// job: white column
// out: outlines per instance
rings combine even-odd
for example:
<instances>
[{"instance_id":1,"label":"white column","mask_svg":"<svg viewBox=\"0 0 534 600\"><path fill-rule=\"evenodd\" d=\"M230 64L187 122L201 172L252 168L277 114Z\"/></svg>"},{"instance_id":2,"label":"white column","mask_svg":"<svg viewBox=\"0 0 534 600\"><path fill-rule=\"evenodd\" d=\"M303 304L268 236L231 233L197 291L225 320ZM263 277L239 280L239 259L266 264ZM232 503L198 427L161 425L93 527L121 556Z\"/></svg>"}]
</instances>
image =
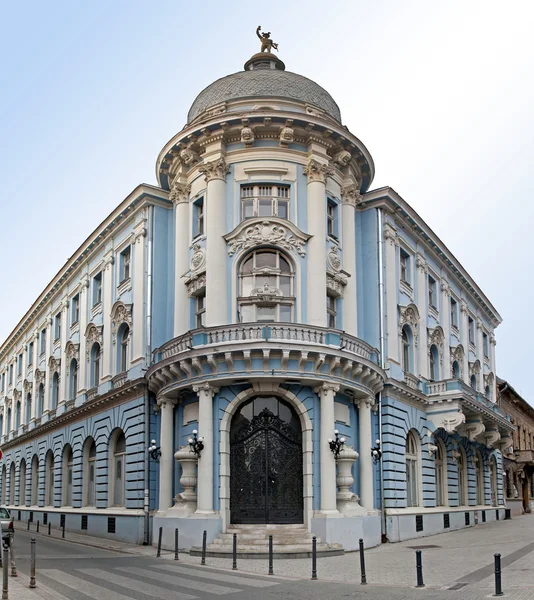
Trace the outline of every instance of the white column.
<instances>
[{"instance_id":1,"label":"white column","mask_svg":"<svg viewBox=\"0 0 534 600\"><path fill-rule=\"evenodd\" d=\"M371 409L374 404L374 397L367 397L358 400L359 414L359 443L360 477L360 503L362 507L369 511L374 509L374 499L373 468L371 450L373 446L371 419Z\"/></svg>"},{"instance_id":2,"label":"white column","mask_svg":"<svg viewBox=\"0 0 534 600\"><path fill-rule=\"evenodd\" d=\"M491 395L491 400L495 403L497 399L496 384L496 369L495 352L496 340L495 336L493 332L490 333L490 371L494 374Z\"/></svg>"},{"instance_id":3,"label":"white column","mask_svg":"<svg viewBox=\"0 0 534 600\"><path fill-rule=\"evenodd\" d=\"M480 371L477 383L477 390L483 394L485 393L484 384L484 359L483 336L483 324L480 318L476 317L476 336L477 334L476 343L476 355L478 360L480 364Z\"/></svg>"},{"instance_id":4,"label":"white column","mask_svg":"<svg viewBox=\"0 0 534 600\"><path fill-rule=\"evenodd\" d=\"M174 327L174 336L178 337L190 329L190 321L189 298L186 286L182 277L189 269L189 198L190 186L180 181L178 174L172 184L170 198L174 202L175 232L175 271L174 278L175 282Z\"/></svg>"},{"instance_id":5,"label":"white column","mask_svg":"<svg viewBox=\"0 0 534 600\"><path fill-rule=\"evenodd\" d=\"M197 494L198 496L196 513L213 513L214 477L213 473L214 463L214 446L213 439L214 435L213 418L213 402L214 396L219 390L206 383L201 386L197 386L193 388L199 397L199 415L198 428L199 436L203 438L204 447L198 462L198 473Z\"/></svg>"},{"instance_id":6,"label":"white column","mask_svg":"<svg viewBox=\"0 0 534 600\"><path fill-rule=\"evenodd\" d=\"M355 222L355 205L361 201L361 196L356 185L353 183L343 187L341 193L343 201L342 210L342 241L344 270L350 274L345 289L343 303L343 329L352 335L358 336L358 318L357 297L356 274L356 245Z\"/></svg>"},{"instance_id":7,"label":"white column","mask_svg":"<svg viewBox=\"0 0 534 600\"><path fill-rule=\"evenodd\" d=\"M206 231L207 235L206 244L206 325L211 326L228 324L227 279L226 264L228 255L225 241L223 237L226 232L226 175L230 170L223 156L218 159L199 166L199 171L204 174L207 183L206 200Z\"/></svg>"},{"instance_id":8,"label":"white column","mask_svg":"<svg viewBox=\"0 0 534 600\"><path fill-rule=\"evenodd\" d=\"M327 321L326 294L326 265L325 261L326 247L326 179L333 173L333 169L326 163L322 163L311 157L303 173L308 176L307 194L308 216L308 233L312 236L308 242L307 259L307 324L326 327Z\"/></svg>"},{"instance_id":9,"label":"white column","mask_svg":"<svg viewBox=\"0 0 534 600\"><path fill-rule=\"evenodd\" d=\"M337 514L336 491L337 493L336 478L336 462L327 440L334 437L335 424L334 403L335 393L340 390L338 385L325 383L321 386L314 389L319 396L320 400L320 473L321 495L321 513Z\"/></svg>"},{"instance_id":10,"label":"white column","mask_svg":"<svg viewBox=\"0 0 534 600\"><path fill-rule=\"evenodd\" d=\"M450 340L450 288L448 282L442 279L441 284L442 297L441 308L441 323L444 334L443 357L443 362L442 369L440 369L441 375L440 379L447 379L451 378Z\"/></svg>"},{"instance_id":11,"label":"white column","mask_svg":"<svg viewBox=\"0 0 534 600\"><path fill-rule=\"evenodd\" d=\"M470 384L469 369L469 341L468 318L468 308L465 300L461 299L460 307L461 315L461 325L460 336L462 345L464 350L463 373L463 379L465 383Z\"/></svg>"},{"instance_id":12,"label":"white column","mask_svg":"<svg viewBox=\"0 0 534 600\"><path fill-rule=\"evenodd\" d=\"M385 252L385 295L387 350L388 361L398 364L400 364L399 349L398 314L398 295L397 286L398 282L397 271L397 256L398 238L396 229L389 223L385 223L384 228Z\"/></svg>"},{"instance_id":13,"label":"white column","mask_svg":"<svg viewBox=\"0 0 534 600\"><path fill-rule=\"evenodd\" d=\"M85 334L87 326L88 306L88 293L89 281L86 275L82 280L79 296L79 361L78 370L78 394L84 394L87 389L86 372L87 374L86 339Z\"/></svg>"},{"instance_id":14,"label":"white column","mask_svg":"<svg viewBox=\"0 0 534 600\"><path fill-rule=\"evenodd\" d=\"M26 404L27 394L29 390L23 385L23 390L21 398L21 414L19 426L26 423ZM22 370L21 370L23 382L26 378L27 364L27 354L26 345L23 345L22 352Z\"/></svg>"},{"instance_id":15,"label":"white column","mask_svg":"<svg viewBox=\"0 0 534 600\"><path fill-rule=\"evenodd\" d=\"M68 316L68 301L66 297L62 303L61 314L61 325L60 348L60 355L61 359L60 370L60 391L58 401L58 407L64 404L68 400L69 383L67 373L70 372L70 365L67 365L67 359L65 349L68 337L69 321Z\"/></svg>"},{"instance_id":16,"label":"white column","mask_svg":"<svg viewBox=\"0 0 534 600\"><path fill-rule=\"evenodd\" d=\"M113 276L114 250L110 249L104 256L103 287L103 303L102 307L103 315L103 341L102 364L102 375L101 380L102 382L110 380L113 374L113 357L114 349L112 343L111 320L111 311L113 304Z\"/></svg>"},{"instance_id":17,"label":"white column","mask_svg":"<svg viewBox=\"0 0 534 600\"><path fill-rule=\"evenodd\" d=\"M7 403L7 397L4 397L3 406L3 414L2 433L1 431L2 436L6 436L8 432L7 429L7 412L8 408ZM6 376L6 383L7 381L7 374ZM6 385L7 387L7 382Z\"/></svg>"},{"instance_id":18,"label":"white column","mask_svg":"<svg viewBox=\"0 0 534 600\"><path fill-rule=\"evenodd\" d=\"M52 376L49 367L49 361L51 354L51 350L53 342L52 337L52 317L47 318L45 346L45 375L44 388L43 411L43 415L50 410L50 400Z\"/></svg>"},{"instance_id":19,"label":"white column","mask_svg":"<svg viewBox=\"0 0 534 600\"><path fill-rule=\"evenodd\" d=\"M33 377L32 384L32 400L31 409L30 422L35 420L37 403L38 389L37 380L35 376L35 372L39 367L38 361L39 353L39 340L40 334L38 330L34 332L33 340L34 342L34 348L32 360Z\"/></svg>"},{"instance_id":20,"label":"white column","mask_svg":"<svg viewBox=\"0 0 534 600\"><path fill-rule=\"evenodd\" d=\"M159 443L161 451L159 475L159 511L166 512L173 504L173 480L174 458L173 438L174 430L174 408L176 400L164 398L157 400L161 410L160 421L160 438Z\"/></svg>"},{"instance_id":21,"label":"white column","mask_svg":"<svg viewBox=\"0 0 534 600\"><path fill-rule=\"evenodd\" d=\"M144 219L134 226L132 253L133 251L133 304L132 327L132 365L145 360L145 338L146 330L145 325L146 303L147 294L145 293L146 271L145 246L146 230L146 219Z\"/></svg>"},{"instance_id":22,"label":"white column","mask_svg":"<svg viewBox=\"0 0 534 600\"><path fill-rule=\"evenodd\" d=\"M416 257L417 277L417 305L420 317L419 330L419 346L418 350L419 362L419 373L421 377L428 378L428 338L427 325L428 303L427 276L428 271L425 258L418 253Z\"/></svg>"}]
</instances>

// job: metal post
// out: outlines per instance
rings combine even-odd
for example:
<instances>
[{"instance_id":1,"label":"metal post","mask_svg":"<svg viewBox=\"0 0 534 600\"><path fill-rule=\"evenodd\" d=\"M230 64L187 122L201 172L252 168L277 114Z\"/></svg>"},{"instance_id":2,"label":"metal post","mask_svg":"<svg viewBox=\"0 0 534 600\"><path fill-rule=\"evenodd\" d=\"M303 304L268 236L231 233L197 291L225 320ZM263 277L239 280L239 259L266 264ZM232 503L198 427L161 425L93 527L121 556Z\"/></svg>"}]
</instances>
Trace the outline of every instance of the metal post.
<instances>
[{"instance_id":1,"label":"metal post","mask_svg":"<svg viewBox=\"0 0 534 600\"><path fill-rule=\"evenodd\" d=\"M31 538L31 552L30 575L30 588L36 588L36 581L35 577L36 571L36 542L35 538Z\"/></svg>"},{"instance_id":2,"label":"metal post","mask_svg":"<svg viewBox=\"0 0 534 600\"><path fill-rule=\"evenodd\" d=\"M501 554L497 553L494 554L495 572L495 592L494 596L503 596L501 577Z\"/></svg>"},{"instance_id":3,"label":"metal post","mask_svg":"<svg viewBox=\"0 0 534 600\"><path fill-rule=\"evenodd\" d=\"M206 551L207 535L207 531L205 530L204 529L203 533L202 552L201 565L205 565L206 563Z\"/></svg>"},{"instance_id":4,"label":"metal post","mask_svg":"<svg viewBox=\"0 0 534 600\"><path fill-rule=\"evenodd\" d=\"M2 600L8 600L8 575L9 553L9 546L4 543L3 546L3 581L2 596Z\"/></svg>"},{"instance_id":5,"label":"metal post","mask_svg":"<svg viewBox=\"0 0 534 600\"><path fill-rule=\"evenodd\" d=\"M317 560L316 551L317 551L316 547L317 541L315 536L313 536L312 541L312 575L311 579L313 580L317 580Z\"/></svg>"},{"instance_id":6,"label":"metal post","mask_svg":"<svg viewBox=\"0 0 534 600\"><path fill-rule=\"evenodd\" d=\"M62 531L62 538L65 538L65 520L67 519L63 520Z\"/></svg>"},{"instance_id":7,"label":"metal post","mask_svg":"<svg viewBox=\"0 0 534 600\"><path fill-rule=\"evenodd\" d=\"M161 557L161 553L162 535L163 527L159 527L158 542L157 550L157 554L156 557Z\"/></svg>"},{"instance_id":8,"label":"metal post","mask_svg":"<svg viewBox=\"0 0 534 600\"><path fill-rule=\"evenodd\" d=\"M179 548L178 542L179 540L179 535L178 528L175 528L175 553L174 560L179 560L178 548Z\"/></svg>"},{"instance_id":9,"label":"metal post","mask_svg":"<svg viewBox=\"0 0 534 600\"><path fill-rule=\"evenodd\" d=\"M367 584L366 577L365 561L364 550L364 543L363 539L359 539L359 551L360 557L361 579L361 584L363 585Z\"/></svg>"},{"instance_id":10,"label":"metal post","mask_svg":"<svg viewBox=\"0 0 534 600\"><path fill-rule=\"evenodd\" d=\"M27 531L31 530L30 529L30 520L28 520L27 525Z\"/></svg>"},{"instance_id":11,"label":"metal post","mask_svg":"<svg viewBox=\"0 0 534 600\"><path fill-rule=\"evenodd\" d=\"M269 567L268 572L269 576L274 574L273 567L273 536L269 534Z\"/></svg>"},{"instance_id":12,"label":"metal post","mask_svg":"<svg viewBox=\"0 0 534 600\"><path fill-rule=\"evenodd\" d=\"M11 538L10 548L11 568L11 577L17 577L18 575L16 565L14 547L14 538L15 537Z\"/></svg>"},{"instance_id":13,"label":"metal post","mask_svg":"<svg viewBox=\"0 0 534 600\"><path fill-rule=\"evenodd\" d=\"M233 559L232 570L237 570L237 535L235 532L233 535Z\"/></svg>"},{"instance_id":14,"label":"metal post","mask_svg":"<svg viewBox=\"0 0 534 600\"><path fill-rule=\"evenodd\" d=\"M417 583L416 587L418 588L425 587L423 580L422 557L422 551L420 550L416 550L416 565L417 579Z\"/></svg>"},{"instance_id":15,"label":"metal post","mask_svg":"<svg viewBox=\"0 0 534 600\"><path fill-rule=\"evenodd\" d=\"M48 526L48 535L51 535L51 524L49 521Z\"/></svg>"},{"instance_id":16,"label":"metal post","mask_svg":"<svg viewBox=\"0 0 534 600\"><path fill-rule=\"evenodd\" d=\"M40 524L39 520L37 521L36 532L39 533Z\"/></svg>"}]
</instances>

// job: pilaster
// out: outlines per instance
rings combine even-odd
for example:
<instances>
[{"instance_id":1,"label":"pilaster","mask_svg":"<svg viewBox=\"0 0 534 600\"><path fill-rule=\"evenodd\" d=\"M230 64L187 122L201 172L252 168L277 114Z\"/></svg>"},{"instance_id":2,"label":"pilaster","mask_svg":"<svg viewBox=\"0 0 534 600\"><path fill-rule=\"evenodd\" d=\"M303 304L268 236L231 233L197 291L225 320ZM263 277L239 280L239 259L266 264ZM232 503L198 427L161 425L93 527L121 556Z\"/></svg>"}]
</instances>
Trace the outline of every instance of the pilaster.
<instances>
[{"instance_id":1,"label":"pilaster","mask_svg":"<svg viewBox=\"0 0 534 600\"><path fill-rule=\"evenodd\" d=\"M386 279L385 294L387 342L387 350L388 360L400 365L399 350L398 315L397 266L397 249L399 245L397 231L390 223L385 223L384 228L385 258L385 277Z\"/></svg>"},{"instance_id":2,"label":"pilaster","mask_svg":"<svg viewBox=\"0 0 534 600\"><path fill-rule=\"evenodd\" d=\"M38 330L35 330L33 336L33 340L34 344L32 362L33 377L32 382L32 399L30 421L28 422L32 422L36 419L36 415L38 400L38 385L37 378L35 375L36 370L39 368L38 360L39 354L39 336L40 334Z\"/></svg>"},{"instance_id":3,"label":"pilaster","mask_svg":"<svg viewBox=\"0 0 534 600\"><path fill-rule=\"evenodd\" d=\"M61 325L60 348L61 365L60 366L60 385L57 409L64 405L68 398L69 383L67 375L67 369L70 369L70 365L67 365L67 357L65 352L68 335L69 326L68 319L68 299L64 298L61 305Z\"/></svg>"},{"instance_id":4,"label":"pilaster","mask_svg":"<svg viewBox=\"0 0 534 600\"><path fill-rule=\"evenodd\" d=\"M131 364L133 365L145 359L145 326L146 302L147 294L145 294L146 268L145 250L146 226L146 219L143 219L134 226L132 238L133 266L133 304L132 327L132 359Z\"/></svg>"},{"instance_id":5,"label":"pilaster","mask_svg":"<svg viewBox=\"0 0 534 600\"><path fill-rule=\"evenodd\" d=\"M189 299L186 286L182 278L189 268L189 262L188 258L189 250L189 199L190 187L177 175L172 184L170 198L174 204L175 232L175 273L174 277L175 291L174 318L174 336L177 337L185 333L190 329L189 311Z\"/></svg>"},{"instance_id":6,"label":"pilaster","mask_svg":"<svg viewBox=\"0 0 534 600\"><path fill-rule=\"evenodd\" d=\"M441 379L449 379L451 376L450 340L450 332L451 328L450 317L450 287L447 281L444 278L441 282L442 303L441 316L441 323L444 334L443 353L443 363L441 371L442 373Z\"/></svg>"},{"instance_id":7,"label":"pilaster","mask_svg":"<svg viewBox=\"0 0 534 600\"><path fill-rule=\"evenodd\" d=\"M161 452L159 474L159 511L165 513L173 504L173 479L174 457L173 445L174 429L174 407L176 404L176 400L163 397L158 399L158 405L161 411L160 426L160 446Z\"/></svg>"},{"instance_id":8,"label":"pilaster","mask_svg":"<svg viewBox=\"0 0 534 600\"><path fill-rule=\"evenodd\" d=\"M373 445L372 440L371 410L376 400L372 397L366 397L356 401L359 409L359 433L360 477L360 502L362 507L369 511L374 510L373 466L372 461L371 449Z\"/></svg>"},{"instance_id":9,"label":"pilaster","mask_svg":"<svg viewBox=\"0 0 534 600\"><path fill-rule=\"evenodd\" d=\"M79 319L79 359L78 394L85 394L87 387L87 371L86 348L87 341L85 335L87 326L88 306L88 296L89 280L86 274L82 279L79 296L80 300Z\"/></svg>"},{"instance_id":10,"label":"pilaster","mask_svg":"<svg viewBox=\"0 0 534 600\"><path fill-rule=\"evenodd\" d=\"M469 342L468 319L468 308L465 300L461 299L460 305L461 323L461 327L460 336L462 345L464 349L464 353L463 376L465 383L470 384L469 365Z\"/></svg>"},{"instance_id":11,"label":"pilaster","mask_svg":"<svg viewBox=\"0 0 534 600\"><path fill-rule=\"evenodd\" d=\"M428 370L427 324L428 304L427 279L428 270L425 258L421 254L417 254L416 258L417 278L417 305L420 315L419 338L419 370L420 376L427 379L429 375Z\"/></svg>"},{"instance_id":12,"label":"pilaster","mask_svg":"<svg viewBox=\"0 0 534 600\"><path fill-rule=\"evenodd\" d=\"M343 329L353 335L358 337L358 314L356 280L356 266L357 262L356 255L355 212L355 207L361 200L361 195L357 184L349 180L344 182L341 193L343 202L342 207L342 233L343 255L344 270L350 274L345 290L343 304Z\"/></svg>"},{"instance_id":13,"label":"pilaster","mask_svg":"<svg viewBox=\"0 0 534 600\"><path fill-rule=\"evenodd\" d=\"M103 303L102 307L103 321L103 341L102 364L102 374L101 381L104 382L110 380L113 374L113 351L112 340L111 311L113 304L113 281L114 249L109 249L104 256L103 277Z\"/></svg>"}]
</instances>

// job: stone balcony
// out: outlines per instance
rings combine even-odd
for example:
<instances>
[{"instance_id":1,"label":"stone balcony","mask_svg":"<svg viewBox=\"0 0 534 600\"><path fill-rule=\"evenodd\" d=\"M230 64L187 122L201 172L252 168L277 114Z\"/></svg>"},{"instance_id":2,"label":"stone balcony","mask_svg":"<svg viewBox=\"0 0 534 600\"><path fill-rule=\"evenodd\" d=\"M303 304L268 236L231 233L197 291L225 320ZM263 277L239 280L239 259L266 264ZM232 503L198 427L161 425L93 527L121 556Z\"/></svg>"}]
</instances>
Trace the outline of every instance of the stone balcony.
<instances>
[{"instance_id":1,"label":"stone balcony","mask_svg":"<svg viewBox=\"0 0 534 600\"><path fill-rule=\"evenodd\" d=\"M516 459L516 463L529 464L534 465L534 450L530 449L525 450L515 450L514 452Z\"/></svg>"},{"instance_id":2,"label":"stone balcony","mask_svg":"<svg viewBox=\"0 0 534 600\"><path fill-rule=\"evenodd\" d=\"M188 388L203 381L217 381L217 385L248 381L253 378L276 378L282 381L298 380L302 384L314 385L326 380L338 383L357 395L373 395L383 388L384 375L377 363L378 352L364 341L338 330L299 324L277 323L260 324L256 323L244 323L196 329L170 341L154 351L153 364L147 374L150 389L157 394L166 394Z\"/></svg>"}]
</instances>

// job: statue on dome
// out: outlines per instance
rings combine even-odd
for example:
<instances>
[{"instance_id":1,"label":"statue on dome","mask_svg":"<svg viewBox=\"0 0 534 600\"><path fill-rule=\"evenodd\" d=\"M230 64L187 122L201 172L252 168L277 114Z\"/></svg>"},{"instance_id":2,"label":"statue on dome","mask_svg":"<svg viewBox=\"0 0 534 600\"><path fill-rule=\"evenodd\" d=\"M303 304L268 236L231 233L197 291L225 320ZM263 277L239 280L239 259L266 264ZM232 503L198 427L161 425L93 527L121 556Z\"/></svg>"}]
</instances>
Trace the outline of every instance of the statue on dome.
<instances>
[{"instance_id":1,"label":"statue on dome","mask_svg":"<svg viewBox=\"0 0 534 600\"><path fill-rule=\"evenodd\" d=\"M261 52L268 51L266 52L271 52L273 48L278 51L278 44L270 39L271 32L260 33L261 29L261 26L258 26L256 32L258 37L261 41Z\"/></svg>"}]
</instances>

